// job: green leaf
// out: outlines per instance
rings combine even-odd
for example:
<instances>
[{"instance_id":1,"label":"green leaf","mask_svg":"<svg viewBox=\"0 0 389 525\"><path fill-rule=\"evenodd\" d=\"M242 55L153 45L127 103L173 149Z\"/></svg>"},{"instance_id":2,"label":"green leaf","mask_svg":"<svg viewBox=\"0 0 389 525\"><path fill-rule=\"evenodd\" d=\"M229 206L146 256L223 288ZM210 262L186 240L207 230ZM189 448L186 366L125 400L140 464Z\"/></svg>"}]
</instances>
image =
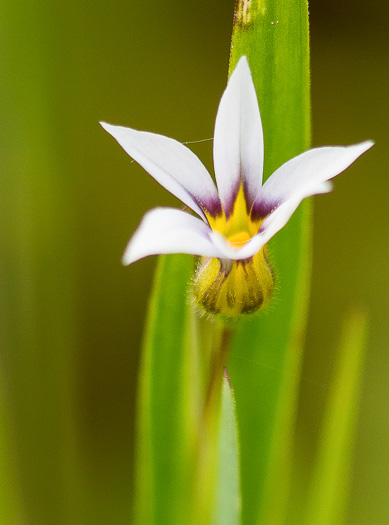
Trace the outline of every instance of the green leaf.
<instances>
[{"instance_id":1,"label":"green leaf","mask_svg":"<svg viewBox=\"0 0 389 525\"><path fill-rule=\"evenodd\" d=\"M275 524L282 522L289 481L291 437L295 417L297 388L299 379L310 275L311 253L310 231L311 219L311 203L304 202L287 225L270 244L271 260L278 282L274 300L266 313L248 319L238 327L228 367L235 392L238 423L241 443L242 523L250 525L257 523ZM309 147L310 135L309 47L307 4L305 0L239 0L236 9L231 51L230 72L242 55L247 55L257 92L263 123L265 147L265 178L286 161Z\"/></svg>"},{"instance_id":2,"label":"green leaf","mask_svg":"<svg viewBox=\"0 0 389 525\"><path fill-rule=\"evenodd\" d=\"M193 267L193 258L189 256L167 256L161 258L156 276L153 295L150 305L148 322L142 359L140 381L138 396L138 438L135 513L135 524L180 524L185 517L189 520L193 489L194 455L196 443L195 423L199 418L198 394L196 390L196 360L194 338L190 337L190 326L192 322L192 313L187 301L187 287Z\"/></svg>"},{"instance_id":3,"label":"green leaf","mask_svg":"<svg viewBox=\"0 0 389 525\"><path fill-rule=\"evenodd\" d=\"M224 430L227 421L234 421L233 404L227 402L225 389L223 393L222 416L220 420L220 382L212 383L212 370L220 370L217 355L223 344L224 330L217 324L198 319L188 304L187 287L193 273L193 259L185 256L169 256L162 258L156 279L146 336L139 392L136 516L136 524L209 523L212 509L215 523L226 518L225 501L234 506L239 496L239 483L236 474L230 478L222 472L236 472L238 461L238 443L230 424L230 431ZM287 480L289 438L293 423L301 353L301 335L304 327L310 263L309 203L305 203L272 245L272 261L281 279L277 297L267 316L254 316L238 325L229 366L237 401L237 413L242 443L243 524L273 523L283 508L282 482ZM307 11L305 2L274 2L269 6L253 2L238 3L231 60L231 71L241 55L246 54L253 72L264 124L266 160L265 171L267 176L282 163L309 146L309 96ZM246 7L243 17L239 16L239 9ZM232 515L236 523L239 517L236 510Z\"/></svg>"},{"instance_id":4,"label":"green leaf","mask_svg":"<svg viewBox=\"0 0 389 525\"><path fill-rule=\"evenodd\" d=\"M238 520L238 508L234 505L239 499L238 448L232 393L226 387L222 390L223 382L222 349L229 337L229 332L221 325L199 318L188 301L188 285L194 270L194 258L189 256L161 256L151 300L142 361L138 397L138 420L136 485L134 522L138 525L165 524L207 524L224 516L220 507L227 499L235 510L230 517ZM232 475L233 479L226 479L226 475Z\"/></svg>"},{"instance_id":5,"label":"green leaf","mask_svg":"<svg viewBox=\"0 0 389 525\"><path fill-rule=\"evenodd\" d=\"M353 311L345 320L335 373L329 394L318 447L317 459L314 470L311 489L308 499L306 525L329 525L343 523L350 481L350 474L355 433L356 421L359 399L365 350L366 328L366 318L361 312Z\"/></svg>"},{"instance_id":6,"label":"green leaf","mask_svg":"<svg viewBox=\"0 0 389 525\"><path fill-rule=\"evenodd\" d=\"M217 474L214 515L213 514L212 525L238 525L240 521L241 500L240 491L239 456L238 434L235 415L235 410L234 393L229 383L228 378L224 378L223 385L220 431L218 446L219 456L219 462Z\"/></svg>"}]
</instances>

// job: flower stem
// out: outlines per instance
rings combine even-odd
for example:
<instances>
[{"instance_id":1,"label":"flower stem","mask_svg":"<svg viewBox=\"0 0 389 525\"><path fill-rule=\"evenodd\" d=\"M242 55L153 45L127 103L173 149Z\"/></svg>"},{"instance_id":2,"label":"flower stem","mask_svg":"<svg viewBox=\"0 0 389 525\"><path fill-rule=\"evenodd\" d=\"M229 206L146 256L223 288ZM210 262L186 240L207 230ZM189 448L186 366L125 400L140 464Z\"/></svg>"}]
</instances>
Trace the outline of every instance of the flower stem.
<instances>
[{"instance_id":1,"label":"flower stem","mask_svg":"<svg viewBox=\"0 0 389 525\"><path fill-rule=\"evenodd\" d=\"M216 338L217 342L216 349L214 349L211 356L210 369L211 370L204 404L204 419L207 420L214 408L219 406L223 377L227 369L226 368L230 344L232 339L233 331L230 327L223 325Z\"/></svg>"},{"instance_id":2,"label":"flower stem","mask_svg":"<svg viewBox=\"0 0 389 525\"><path fill-rule=\"evenodd\" d=\"M217 452L219 438L221 414L223 379L225 374L230 344L234 330L222 323L215 325L207 325L206 330L212 330L210 353L208 358L209 368L209 373L206 380L202 410L200 414L199 429L197 436L197 472L193 499L196 510L196 523L209 523L213 507L219 457Z\"/></svg>"}]
</instances>

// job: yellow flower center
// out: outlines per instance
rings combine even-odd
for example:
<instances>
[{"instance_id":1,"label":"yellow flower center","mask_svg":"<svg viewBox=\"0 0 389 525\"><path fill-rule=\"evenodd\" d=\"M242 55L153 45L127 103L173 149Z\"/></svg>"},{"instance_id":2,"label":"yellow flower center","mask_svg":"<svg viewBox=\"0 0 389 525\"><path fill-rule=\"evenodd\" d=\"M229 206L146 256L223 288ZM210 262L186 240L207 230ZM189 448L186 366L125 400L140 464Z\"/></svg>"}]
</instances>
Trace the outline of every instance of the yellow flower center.
<instances>
[{"instance_id":1,"label":"yellow flower center","mask_svg":"<svg viewBox=\"0 0 389 525\"><path fill-rule=\"evenodd\" d=\"M202 257L197 268L193 285L194 300L199 308L209 313L227 318L231 318L251 313L266 306L270 300L274 285L274 276L267 257L267 248L263 247L257 254L247 259L236 261ZM211 228L220 233L226 238L232 249L238 249L242 247L258 232L261 222L251 220L246 204L243 187L241 186L236 198L232 214L227 220L224 214L216 218L207 215Z\"/></svg>"},{"instance_id":2,"label":"yellow flower center","mask_svg":"<svg viewBox=\"0 0 389 525\"><path fill-rule=\"evenodd\" d=\"M235 234L229 236L228 239L229 242L232 246L232 248L237 249L241 248L244 245L249 241L251 237L250 237L249 233L245 231L242 231Z\"/></svg>"},{"instance_id":3,"label":"yellow flower center","mask_svg":"<svg viewBox=\"0 0 389 525\"><path fill-rule=\"evenodd\" d=\"M234 205L233 211L230 217L227 220L224 212L222 215L215 218L207 214L208 221L212 229L220 233L237 249L244 245L248 240L258 232L261 222L251 220L247 208L243 187L242 185L238 192Z\"/></svg>"}]
</instances>

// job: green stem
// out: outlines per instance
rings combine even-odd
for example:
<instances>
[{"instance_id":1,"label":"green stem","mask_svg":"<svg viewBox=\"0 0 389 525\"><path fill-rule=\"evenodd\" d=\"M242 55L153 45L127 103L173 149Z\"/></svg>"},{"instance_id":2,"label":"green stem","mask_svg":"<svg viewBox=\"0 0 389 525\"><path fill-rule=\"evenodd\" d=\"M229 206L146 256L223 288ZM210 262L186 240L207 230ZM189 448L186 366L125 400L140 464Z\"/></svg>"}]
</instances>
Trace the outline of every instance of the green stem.
<instances>
[{"instance_id":1,"label":"green stem","mask_svg":"<svg viewBox=\"0 0 389 525\"><path fill-rule=\"evenodd\" d=\"M218 338L218 344L216 350L213 350L211 357L211 361L210 365L211 371L206 394L204 406L204 416L206 420L213 406L218 405L217 401L220 400L221 391L223 378L227 363L230 345L232 339L233 331L229 326L223 326L220 334L217 334Z\"/></svg>"},{"instance_id":2,"label":"green stem","mask_svg":"<svg viewBox=\"0 0 389 525\"><path fill-rule=\"evenodd\" d=\"M219 324L213 326L211 350L209 358L209 373L205 388L203 408L201 412L201 417L199 422L197 450L197 471L193 502L195 510L193 514L197 523L209 523L214 504L215 488L218 464L218 456L215 452L218 446L223 382L233 330L225 325ZM206 329L210 329L209 323Z\"/></svg>"}]
</instances>

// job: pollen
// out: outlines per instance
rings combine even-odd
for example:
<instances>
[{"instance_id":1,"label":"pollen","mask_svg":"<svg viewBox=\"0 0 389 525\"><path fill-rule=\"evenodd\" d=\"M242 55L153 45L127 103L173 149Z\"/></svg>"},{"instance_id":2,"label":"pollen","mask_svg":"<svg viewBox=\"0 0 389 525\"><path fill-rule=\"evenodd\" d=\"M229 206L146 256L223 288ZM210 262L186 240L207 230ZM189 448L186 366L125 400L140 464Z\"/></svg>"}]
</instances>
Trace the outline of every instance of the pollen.
<instances>
[{"instance_id":1,"label":"pollen","mask_svg":"<svg viewBox=\"0 0 389 525\"><path fill-rule=\"evenodd\" d=\"M232 247L237 249L241 248L244 245L249 241L251 237L250 234L246 231L242 231L228 237L228 240Z\"/></svg>"}]
</instances>

